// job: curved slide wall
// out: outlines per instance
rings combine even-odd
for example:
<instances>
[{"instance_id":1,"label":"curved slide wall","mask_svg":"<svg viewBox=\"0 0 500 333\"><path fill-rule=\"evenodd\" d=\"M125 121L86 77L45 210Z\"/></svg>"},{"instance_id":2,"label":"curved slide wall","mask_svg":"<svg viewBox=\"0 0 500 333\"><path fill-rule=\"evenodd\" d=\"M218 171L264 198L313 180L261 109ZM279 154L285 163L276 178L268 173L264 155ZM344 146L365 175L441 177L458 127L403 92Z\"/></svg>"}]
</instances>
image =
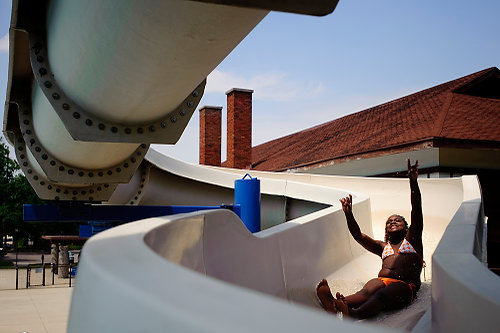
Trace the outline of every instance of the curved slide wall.
<instances>
[{"instance_id":1,"label":"curved slide wall","mask_svg":"<svg viewBox=\"0 0 500 333\"><path fill-rule=\"evenodd\" d=\"M386 330L388 326L419 331L447 331L451 328L490 328L497 323L494 313L498 308L498 281L474 255L481 255L482 218L478 183L476 177L465 177L445 180L423 179L419 181L422 191L425 223L423 236L428 279L432 273L432 297L429 288L430 281L425 282L419 294L419 300L407 310L376 319L381 325L353 324L349 321L341 321L321 311L314 294L314 285L323 277L327 277L333 287L343 292L358 288L360 283L376 275L380 266L380 259L365 252L349 235L338 198L354 191L354 212L363 231L378 238L383 238L383 222L388 215L395 212L408 216L410 208L408 182L403 179L366 178L251 172L262 180L262 193L271 196L282 196L331 206L271 227L252 236L233 213L220 210L144 220L117 227L93 237L85 246L71 308L69 328L71 332L113 329L125 331L168 329L187 331L268 331L285 330L290 331L347 329L361 331ZM196 166L177 161L150 150L146 158L151 169L149 180L145 182L141 203L159 202L164 198L166 205L173 199L167 195L162 196L173 183L199 182L198 190L203 193L195 195L197 186L187 186L185 197L217 199L218 195L224 200L235 179L240 178L245 171ZM487 311L476 311L448 296L466 292L477 310L489 306ZM485 283L463 285L476 269ZM448 243L457 244L456 237L467 246L451 256ZM478 319L473 322L456 315L463 312ZM460 265L461 260L471 261L471 267ZM462 270L461 275L451 276L457 269ZM417 323L432 302L432 308ZM439 241L437 253L430 259ZM169 178L169 182L162 182L161 177Z\"/></svg>"}]
</instances>

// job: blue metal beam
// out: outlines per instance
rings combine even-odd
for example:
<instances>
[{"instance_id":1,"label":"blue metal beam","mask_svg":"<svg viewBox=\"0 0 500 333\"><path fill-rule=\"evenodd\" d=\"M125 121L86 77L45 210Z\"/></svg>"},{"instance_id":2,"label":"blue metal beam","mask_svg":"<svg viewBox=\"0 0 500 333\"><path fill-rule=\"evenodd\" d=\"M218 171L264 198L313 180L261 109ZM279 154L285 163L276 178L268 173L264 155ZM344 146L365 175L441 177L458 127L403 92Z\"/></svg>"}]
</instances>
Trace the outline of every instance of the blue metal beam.
<instances>
[{"instance_id":1,"label":"blue metal beam","mask_svg":"<svg viewBox=\"0 0 500 333\"><path fill-rule=\"evenodd\" d=\"M149 218L183 213L187 213L201 210L218 209L228 209L234 212L241 217L241 212L240 205L201 206L142 206L120 205L102 205L80 204L42 205L29 205L27 204L23 206L23 215L24 221L31 222L77 222L100 221L115 222L118 224Z\"/></svg>"}]
</instances>

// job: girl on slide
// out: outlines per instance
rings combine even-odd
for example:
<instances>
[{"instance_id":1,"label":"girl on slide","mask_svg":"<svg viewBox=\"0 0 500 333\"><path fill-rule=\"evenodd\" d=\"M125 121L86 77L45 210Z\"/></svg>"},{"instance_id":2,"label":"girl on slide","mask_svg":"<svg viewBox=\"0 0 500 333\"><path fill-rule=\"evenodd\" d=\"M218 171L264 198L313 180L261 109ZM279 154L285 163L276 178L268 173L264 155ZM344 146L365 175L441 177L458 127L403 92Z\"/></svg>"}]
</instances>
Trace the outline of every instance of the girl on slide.
<instances>
[{"instance_id":1,"label":"girl on slide","mask_svg":"<svg viewBox=\"0 0 500 333\"><path fill-rule=\"evenodd\" d=\"M333 296L325 278L317 286L317 295L325 310L332 313L342 312L344 316L348 316L360 319L372 317L383 311L400 309L410 304L421 286L420 275L423 265L423 247L422 240L423 220L420 189L417 182L418 172L418 159L413 167L408 158L408 175L411 193L411 223L410 227L401 215L391 215L386 221L384 241L375 240L361 232L352 212L352 196L341 199L342 207L346 217L349 231L355 240L367 250L382 258L382 267L377 277L368 281L361 290L352 295L344 296L338 292Z\"/></svg>"}]
</instances>

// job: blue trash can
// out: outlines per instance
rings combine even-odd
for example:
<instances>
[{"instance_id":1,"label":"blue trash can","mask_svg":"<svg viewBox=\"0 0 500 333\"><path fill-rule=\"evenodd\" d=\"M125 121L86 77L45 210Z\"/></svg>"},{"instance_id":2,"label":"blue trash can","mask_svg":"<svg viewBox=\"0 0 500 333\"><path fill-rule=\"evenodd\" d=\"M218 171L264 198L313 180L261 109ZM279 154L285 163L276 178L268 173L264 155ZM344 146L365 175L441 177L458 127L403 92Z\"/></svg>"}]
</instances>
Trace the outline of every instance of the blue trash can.
<instances>
[{"instance_id":1,"label":"blue trash can","mask_svg":"<svg viewBox=\"0 0 500 333\"><path fill-rule=\"evenodd\" d=\"M235 180L235 196L234 203L241 205L241 219L250 232L254 233L261 230L260 221L261 223L260 194L260 180L256 178L252 178L248 173L241 179Z\"/></svg>"}]
</instances>

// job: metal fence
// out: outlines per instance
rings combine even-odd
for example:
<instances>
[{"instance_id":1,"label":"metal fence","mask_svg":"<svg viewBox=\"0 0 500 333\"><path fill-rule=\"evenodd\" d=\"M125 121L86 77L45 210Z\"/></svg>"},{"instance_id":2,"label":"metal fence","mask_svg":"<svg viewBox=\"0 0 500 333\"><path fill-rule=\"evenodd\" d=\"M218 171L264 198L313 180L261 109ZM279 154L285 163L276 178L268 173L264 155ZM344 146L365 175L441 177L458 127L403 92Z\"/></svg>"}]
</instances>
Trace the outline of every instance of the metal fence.
<instances>
[{"instance_id":1,"label":"metal fence","mask_svg":"<svg viewBox=\"0 0 500 333\"><path fill-rule=\"evenodd\" d=\"M14 268L0 269L0 290L14 290L33 288L60 287L70 287L74 285L77 264L59 265L57 267L52 263L46 263L42 261L41 263L22 265L15 265ZM67 270L68 272L67 278L60 277L58 274L58 270Z\"/></svg>"}]
</instances>

